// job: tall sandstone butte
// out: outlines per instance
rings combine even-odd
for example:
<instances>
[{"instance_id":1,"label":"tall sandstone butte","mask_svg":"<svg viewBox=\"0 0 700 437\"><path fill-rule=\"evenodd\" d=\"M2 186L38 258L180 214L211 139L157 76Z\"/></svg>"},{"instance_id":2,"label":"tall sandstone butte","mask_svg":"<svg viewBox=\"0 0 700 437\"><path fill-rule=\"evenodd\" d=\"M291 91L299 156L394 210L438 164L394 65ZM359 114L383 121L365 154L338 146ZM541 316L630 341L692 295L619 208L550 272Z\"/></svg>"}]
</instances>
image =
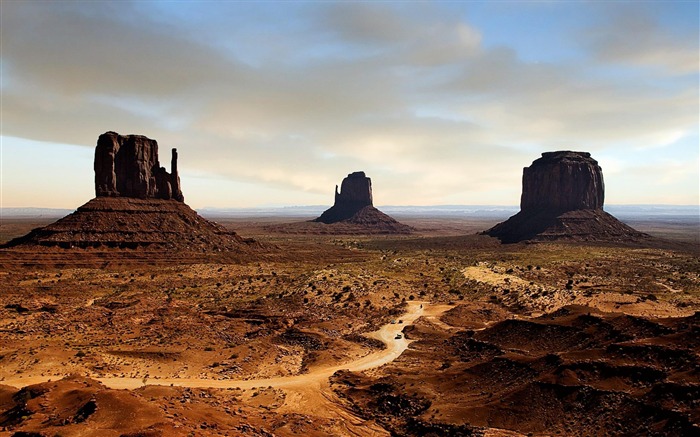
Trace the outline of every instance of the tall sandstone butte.
<instances>
[{"instance_id":1,"label":"tall sandstone butte","mask_svg":"<svg viewBox=\"0 0 700 437\"><path fill-rule=\"evenodd\" d=\"M243 239L234 232L201 217L185 203L181 190L177 167L177 152L173 148L170 174L160 166L158 158L158 143L142 135L120 135L114 132L108 132L98 137L94 161L96 198L77 208L75 212L45 227L36 229L24 236L8 242L5 246L37 246L67 248L148 249L149 257L162 257L183 256L187 259L195 254L226 253L244 255L262 246L252 240Z\"/></svg>"},{"instance_id":2,"label":"tall sandstone butte","mask_svg":"<svg viewBox=\"0 0 700 437\"><path fill-rule=\"evenodd\" d=\"M522 211L533 210L569 211L587 209L602 209L604 198L604 187L602 169L588 152L558 151L542 153L542 157L534 161L531 166L524 168L522 181L523 187L520 207Z\"/></svg>"},{"instance_id":3,"label":"tall sandstone butte","mask_svg":"<svg viewBox=\"0 0 700 437\"><path fill-rule=\"evenodd\" d=\"M94 168L95 172L95 189L97 197L119 197L171 199L183 202L184 198L180 186L180 182L177 167L177 150L172 148L171 173L167 172L165 168L160 166L158 155L158 145L156 141L140 135L120 135L114 132L107 132L99 136L95 152Z\"/></svg>"},{"instance_id":4,"label":"tall sandstone butte","mask_svg":"<svg viewBox=\"0 0 700 437\"><path fill-rule=\"evenodd\" d=\"M336 184L334 205L313 221L335 226L333 232L366 233L405 234L410 233L412 229L380 211L373 206L372 181L361 171L349 174L342 182L339 192Z\"/></svg>"},{"instance_id":5,"label":"tall sandstone butte","mask_svg":"<svg viewBox=\"0 0 700 437\"><path fill-rule=\"evenodd\" d=\"M328 224L348 219L352 217L361 210L368 206L373 206L372 190L371 179L366 176L364 172L360 171L349 174L342 182L340 192L338 192L338 187L336 184L334 205L323 213L316 221Z\"/></svg>"},{"instance_id":6,"label":"tall sandstone butte","mask_svg":"<svg viewBox=\"0 0 700 437\"><path fill-rule=\"evenodd\" d=\"M604 195L604 186L602 170L598 163L588 152L558 151L542 153L542 157L534 161L531 166L524 168L522 182L521 211L507 220L484 232L498 238L506 244L525 240L546 240L567 239L589 241L625 241L647 237L643 234L622 223L611 215L603 211Z\"/></svg>"}]
</instances>

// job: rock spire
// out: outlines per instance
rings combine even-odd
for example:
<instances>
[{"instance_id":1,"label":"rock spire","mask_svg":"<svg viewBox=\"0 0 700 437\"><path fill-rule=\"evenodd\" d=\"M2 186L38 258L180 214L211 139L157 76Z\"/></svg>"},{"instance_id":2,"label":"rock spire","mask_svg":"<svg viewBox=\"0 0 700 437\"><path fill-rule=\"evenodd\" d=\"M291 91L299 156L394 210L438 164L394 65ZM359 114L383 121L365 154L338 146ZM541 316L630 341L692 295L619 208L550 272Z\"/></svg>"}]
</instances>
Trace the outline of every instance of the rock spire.
<instances>
[{"instance_id":1,"label":"rock spire","mask_svg":"<svg viewBox=\"0 0 700 437\"><path fill-rule=\"evenodd\" d=\"M399 222L375 208L373 204L372 184L370 178L366 176L364 172L360 171L349 174L342 182L339 191L336 184L334 205L313 221L323 223L327 225L333 225L334 232L347 233L365 233L406 234L411 232L412 228Z\"/></svg>"},{"instance_id":2,"label":"rock spire","mask_svg":"<svg viewBox=\"0 0 700 437\"><path fill-rule=\"evenodd\" d=\"M157 142L141 135L120 135L114 132L108 132L99 136L96 147L94 164L96 197L78 208L75 212L51 224L8 242L5 247L23 246L69 248L86 248L102 250L123 249L135 249L148 252L147 259L168 259L174 256L190 257L201 254L223 254L227 257L247 256L263 248L259 243L242 237L218 224L202 218L184 202L178 175L176 149L172 149L170 174L159 163Z\"/></svg>"}]
</instances>

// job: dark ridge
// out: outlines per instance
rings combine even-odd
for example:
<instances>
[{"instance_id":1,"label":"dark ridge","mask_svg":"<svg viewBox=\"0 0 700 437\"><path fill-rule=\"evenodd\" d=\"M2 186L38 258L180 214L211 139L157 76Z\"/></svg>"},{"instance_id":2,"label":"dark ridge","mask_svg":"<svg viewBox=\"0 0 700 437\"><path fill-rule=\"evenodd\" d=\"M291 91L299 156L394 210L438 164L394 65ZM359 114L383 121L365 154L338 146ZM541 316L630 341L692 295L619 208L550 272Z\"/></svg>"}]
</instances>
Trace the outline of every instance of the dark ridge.
<instances>
[{"instance_id":1,"label":"dark ridge","mask_svg":"<svg viewBox=\"0 0 700 437\"><path fill-rule=\"evenodd\" d=\"M153 140L141 135L129 135L123 136L111 131L99 136L95 151L94 163L96 196L172 199L182 202L184 198L181 189L177 166L177 150L173 148L171 160L171 173L167 172L165 168L160 166L157 141Z\"/></svg>"}]
</instances>

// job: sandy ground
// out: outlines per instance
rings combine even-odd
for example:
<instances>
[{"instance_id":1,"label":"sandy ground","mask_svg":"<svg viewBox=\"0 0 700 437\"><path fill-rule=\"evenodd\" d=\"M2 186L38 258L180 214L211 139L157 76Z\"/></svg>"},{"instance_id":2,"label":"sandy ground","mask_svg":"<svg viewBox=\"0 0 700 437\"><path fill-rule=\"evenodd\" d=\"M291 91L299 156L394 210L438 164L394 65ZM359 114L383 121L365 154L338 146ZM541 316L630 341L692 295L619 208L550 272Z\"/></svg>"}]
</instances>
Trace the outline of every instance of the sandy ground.
<instances>
[{"instance_id":1,"label":"sandy ground","mask_svg":"<svg viewBox=\"0 0 700 437\"><path fill-rule=\"evenodd\" d=\"M608 292L591 295L579 292L573 292L569 293L563 292L556 287L539 287L538 290L547 294L545 306L547 311L552 311L564 306L573 304L593 307L606 312L617 312L623 305L625 314L652 317L688 317L694 313L695 309L688 307L680 307L670 302L646 301L640 301L638 297L627 293ZM522 292L529 290L533 282L525 280L513 274L504 273L505 269L481 264L467 267L461 271L466 278L495 287L506 287L510 290ZM681 294L684 290L674 288L658 281L654 284L674 294ZM532 296L527 296L528 303L532 304ZM537 311L532 314L537 315L542 313Z\"/></svg>"},{"instance_id":2,"label":"sandy ground","mask_svg":"<svg viewBox=\"0 0 700 437\"><path fill-rule=\"evenodd\" d=\"M700 421L697 404L698 324L695 314L700 308L700 256L687 246L621 247L551 243L507 245L470 232L481 225L436 220L411 224L420 231L412 236L267 234L263 223L244 226L276 250L248 260L216 259L140 251L0 251L0 433L22 431L67 436L176 435L495 435L687 435Z\"/></svg>"},{"instance_id":3,"label":"sandy ground","mask_svg":"<svg viewBox=\"0 0 700 437\"><path fill-rule=\"evenodd\" d=\"M402 331L424 315L437 320L441 314L453 307L449 305L430 306L428 302L420 301L408 302L407 311L397 319L366 335L367 337L376 339L385 344L386 348L349 362L315 367L303 374L286 377L240 380L222 380L195 378L164 378L160 379L134 378L96 378L100 383L111 389L135 390L147 386L159 386L219 389L283 389L284 402L279 408L280 413L303 411L313 411L317 417L330 418L340 422L348 435L365 436L389 435L385 430L372 421L364 420L341 406L334 393L330 390L329 377L339 371L359 372L383 366L399 357L409 346L411 342L402 335ZM23 375L21 379L4 379L4 385L20 388L53 380L49 376ZM92 306L94 299L89 299L87 306Z\"/></svg>"},{"instance_id":4,"label":"sandy ground","mask_svg":"<svg viewBox=\"0 0 700 437\"><path fill-rule=\"evenodd\" d=\"M295 389L311 387L318 387L334 373L339 370L356 371L362 371L382 366L398 358L409 346L411 342L404 337L396 338L406 326L409 326L426 312L432 318L437 318L444 312L453 307L446 305L431 307L428 302L416 301L408 303L407 312L391 323L382 326L379 330L366 334L369 338L374 338L384 343L386 348L350 362L311 369L308 373L286 377L242 380L220 380L196 378L160 378L156 379L119 377L95 378L109 388L118 389L128 389L132 390L147 385L158 385L201 388L244 388L267 387ZM21 378L2 380L3 384L19 388L56 379L56 376L49 376L25 375Z\"/></svg>"}]
</instances>

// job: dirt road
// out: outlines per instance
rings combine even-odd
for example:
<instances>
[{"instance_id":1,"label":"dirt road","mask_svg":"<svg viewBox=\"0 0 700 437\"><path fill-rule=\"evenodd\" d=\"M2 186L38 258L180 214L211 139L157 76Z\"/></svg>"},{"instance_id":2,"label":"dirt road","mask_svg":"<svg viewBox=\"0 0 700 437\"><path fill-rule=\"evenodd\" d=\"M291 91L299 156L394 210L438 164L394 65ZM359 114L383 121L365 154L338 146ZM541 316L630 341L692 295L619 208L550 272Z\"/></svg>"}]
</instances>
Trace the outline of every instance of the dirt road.
<instances>
[{"instance_id":1,"label":"dirt road","mask_svg":"<svg viewBox=\"0 0 700 437\"><path fill-rule=\"evenodd\" d=\"M379 340L386 344L386 349L375 352L353 361L337 365L312 368L308 373L292 376L247 380L223 380L188 378L173 378L147 379L144 384L143 378L116 377L112 378L96 378L109 388L120 389L135 389L145 385L168 385L197 388L242 388L265 387L271 386L277 388L303 387L326 381L332 374L339 370L361 371L382 366L396 359L408 348L410 341L405 339L402 334L400 339L395 338L405 326L410 325L424 313L424 302L409 302L407 312L399 318L402 323L392 323L382 326L379 330L365 335ZM26 377L21 383L26 385Z\"/></svg>"},{"instance_id":2,"label":"dirt road","mask_svg":"<svg viewBox=\"0 0 700 437\"><path fill-rule=\"evenodd\" d=\"M415 322L419 317L424 316L434 321L439 320L439 316L452 307L444 305L432 306L425 302L409 302L407 312L398 319L367 335L385 343L386 349L371 353L361 358L345 363L314 368L307 373L293 376L246 380L225 380L186 378L165 378L151 379L120 377L108 378L95 378L108 387L114 389L136 389L146 385L157 385L199 388L238 388L245 389L271 387L285 390L285 404L280 407L279 412L307 412L319 417L338 419L338 432L345 435L372 436L388 435L387 431L372 421L366 421L356 416L345 408L330 388L329 377L339 370L362 371L382 366L396 359L408 348L410 341L405 339L403 335L397 337L405 327ZM18 388L51 380L51 376L27 376L14 380L6 380L1 383Z\"/></svg>"}]
</instances>

